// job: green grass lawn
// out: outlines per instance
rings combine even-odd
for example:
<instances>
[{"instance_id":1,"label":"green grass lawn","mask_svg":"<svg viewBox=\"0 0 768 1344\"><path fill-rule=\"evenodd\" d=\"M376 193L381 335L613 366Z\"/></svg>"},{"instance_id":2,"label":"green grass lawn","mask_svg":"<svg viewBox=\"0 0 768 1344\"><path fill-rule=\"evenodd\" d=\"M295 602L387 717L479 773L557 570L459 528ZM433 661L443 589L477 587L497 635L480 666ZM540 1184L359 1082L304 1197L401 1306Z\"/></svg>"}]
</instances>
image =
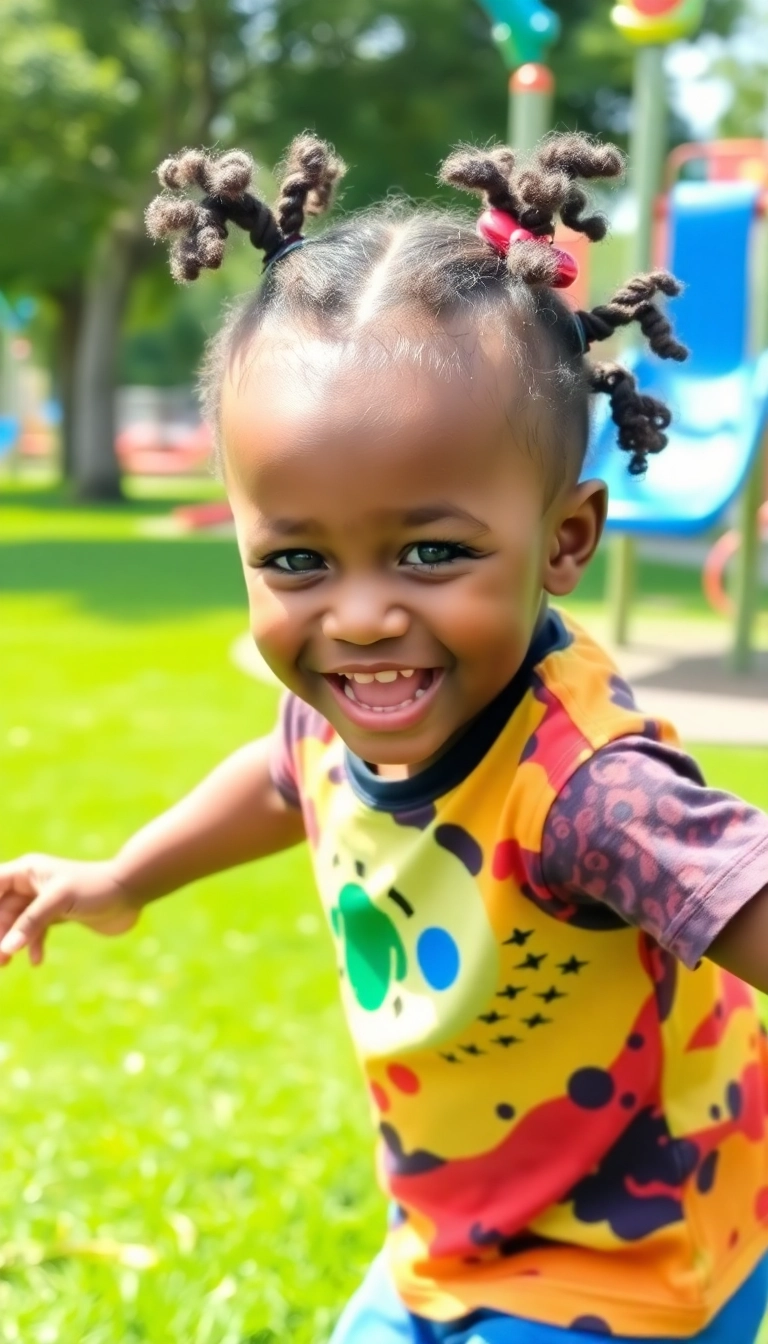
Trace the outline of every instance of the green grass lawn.
<instances>
[{"instance_id":1,"label":"green grass lawn","mask_svg":"<svg viewBox=\"0 0 768 1344\"><path fill-rule=\"evenodd\" d=\"M43 970L13 964L0 979L0 1113L6 1154L0 1174L0 1340L32 1344L211 1344L321 1343L380 1241L385 1213L373 1181L367 1109L337 1003L331 947L319 920L306 853L302 849L206 882L148 910L132 936L104 942L76 928L55 930ZM239 673L228 660L229 645L246 625L244 593L233 542L210 537L170 541L145 535L144 525L168 504L85 511L20 495L0 497L0 859L34 848L89 859L108 855L140 824L175 799L233 747L272 726L276 693ZM710 778L768 808L768 752L708 748L700 753ZM687 574L678 586L682 607L697 608L693 584Z\"/></svg>"}]
</instances>

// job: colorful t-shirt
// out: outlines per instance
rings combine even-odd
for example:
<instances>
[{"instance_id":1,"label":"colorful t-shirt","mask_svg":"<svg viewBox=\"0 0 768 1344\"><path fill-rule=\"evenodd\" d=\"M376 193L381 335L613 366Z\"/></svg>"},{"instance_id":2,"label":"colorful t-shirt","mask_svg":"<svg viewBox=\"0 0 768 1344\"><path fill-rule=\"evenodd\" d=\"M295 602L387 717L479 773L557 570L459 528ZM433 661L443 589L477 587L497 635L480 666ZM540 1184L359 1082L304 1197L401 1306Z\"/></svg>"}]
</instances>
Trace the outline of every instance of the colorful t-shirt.
<instances>
[{"instance_id":1,"label":"colorful t-shirt","mask_svg":"<svg viewBox=\"0 0 768 1344\"><path fill-rule=\"evenodd\" d=\"M637 842L639 799L616 785L611 806L595 781L596 762L622 746L645 742L674 753L674 730L641 714L606 654L581 629L551 613L516 677L440 760L407 781L383 780L350 753L328 723L295 698L287 697L276 742L273 777L286 798L302 807L322 899L336 946L344 1005L369 1088L380 1135L378 1171L392 1208L386 1248L398 1291L410 1311L435 1320L451 1320L482 1307L560 1326L628 1336L689 1336L699 1331L739 1286L768 1247L768 1054L750 989L706 959L694 970L657 941L663 927L692 963L717 923L680 908L660 915L655 884L669 857L669 835L660 834L660 862ZM723 863L706 845L688 861L705 875L681 874L678 890L699 908ZM768 834L748 816L740 852L751 862L752 896L768 881ZM611 843L595 846L592 821L562 807L572 797L610 820ZM631 880L622 884L622 843ZM665 822L674 831L674 804Z\"/></svg>"}]
</instances>

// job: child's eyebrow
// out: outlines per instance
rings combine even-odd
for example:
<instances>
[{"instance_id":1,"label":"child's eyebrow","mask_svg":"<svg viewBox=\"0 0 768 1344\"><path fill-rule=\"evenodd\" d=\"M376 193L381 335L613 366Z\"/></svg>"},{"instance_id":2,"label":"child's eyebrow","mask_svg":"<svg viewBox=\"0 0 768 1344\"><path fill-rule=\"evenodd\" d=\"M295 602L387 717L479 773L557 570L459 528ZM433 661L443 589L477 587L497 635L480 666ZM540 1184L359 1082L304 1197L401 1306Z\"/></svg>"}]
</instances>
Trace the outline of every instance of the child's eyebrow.
<instances>
[{"instance_id":1,"label":"child's eyebrow","mask_svg":"<svg viewBox=\"0 0 768 1344\"><path fill-rule=\"evenodd\" d=\"M460 506L446 503L434 503L401 511L395 510L379 510L375 515L376 521L400 523L405 526L418 526L441 521L465 521L477 528L486 528L486 524ZM280 517L267 520L268 531L284 536L298 535L326 530L322 521L309 517L301 518Z\"/></svg>"},{"instance_id":2,"label":"child's eyebrow","mask_svg":"<svg viewBox=\"0 0 768 1344\"><path fill-rule=\"evenodd\" d=\"M269 532L284 536L290 536L304 534L310 532L324 531L323 525L319 521L312 518L276 518L266 520L266 525Z\"/></svg>"},{"instance_id":3,"label":"child's eyebrow","mask_svg":"<svg viewBox=\"0 0 768 1344\"><path fill-rule=\"evenodd\" d=\"M400 516L403 523L407 526L417 526L440 521L457 520L468 522L478 528L485 528L486 524L467 511L453 504L438 503L433 505L427 505L407 510Z\"/></svg>"}]
</instances>

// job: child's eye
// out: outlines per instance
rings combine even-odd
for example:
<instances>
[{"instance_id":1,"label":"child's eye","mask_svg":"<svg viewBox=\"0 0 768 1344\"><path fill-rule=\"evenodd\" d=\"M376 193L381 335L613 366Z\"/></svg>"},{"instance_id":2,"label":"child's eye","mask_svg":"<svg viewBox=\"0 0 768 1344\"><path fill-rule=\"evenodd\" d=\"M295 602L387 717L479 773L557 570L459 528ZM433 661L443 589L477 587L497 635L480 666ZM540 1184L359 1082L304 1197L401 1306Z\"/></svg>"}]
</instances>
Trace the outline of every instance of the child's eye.
<instances>
[{"instance_id":1,"label":"child's eye","mask_svg":"<svg viewBox=\"0 0 768 1344\"><path fill-rule=\"evenodd\" d=\"M420 542L409 548L403 557L403 563L417 567L431 567L447 564L457 559L469 557L472 553L469 549L456 543L440 542Z\"/></svg>"},{"instance_id":2,"label":"child's eye","mask_svg":"<svg viewBox=\"0 0 768 1344\"><path fill-rule=\"evenodd\" d=\"M323 557L315 551L295 549L273 554L263 562L263 567L275 569L282 573L297 574L311 573L326 567Z\"/></svg>"}]
</instances>

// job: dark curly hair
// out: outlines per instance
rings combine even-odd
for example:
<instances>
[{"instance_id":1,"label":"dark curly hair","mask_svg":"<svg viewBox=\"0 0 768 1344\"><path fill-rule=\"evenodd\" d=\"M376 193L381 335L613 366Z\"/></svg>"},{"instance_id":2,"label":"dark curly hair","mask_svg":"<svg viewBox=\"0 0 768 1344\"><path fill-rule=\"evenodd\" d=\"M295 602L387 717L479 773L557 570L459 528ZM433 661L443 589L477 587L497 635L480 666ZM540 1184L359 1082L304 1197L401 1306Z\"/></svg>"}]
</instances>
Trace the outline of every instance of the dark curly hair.
<instances>
[{"instance_id":1,"label":"dark curly hair","mask_svg":"<svg viewBox=\"0 0 768 1344\"><path fill-rule=\"evenodd\" d=\"M300 247L305 218L328 210L345 166L328 144L307 133L293 141L284 164L278 204L272 209L252 194L253 160L239 149L216 155L189 149L161 164L157 174L166 190L147 210L147 228L153 239L176 235L170 247L173 277L183 283L222 263L229 224L236 224L264 254L266 277L259 288L236 305L209 346L201 377L202 407L217 433L223 377L268 317L295 324L311 322L331 338L347 339L374 297L377 323L385 312L416 310L440 325L458 314L494 311L505 325L524 386L528 436L546 441L557 480L581 470L588 442L590 392L607 392L621 448L628 452L630 474L643 474L649 456L666 446L670 412L664 404L640 392L630 371L615 363L591 364L584 352L630 322L638 324L652 351L664 359L684 360L689 352L677 341L655 296L678 294L676 279L662 270L632 278L604 305L575 314L555 290L557 255L550 242L558 219L595 242L604 238L608 224L600 213L590 213L583 181L620 178L625 164L619 150L578 133L551 134L523 161L508 147L456 149L441 167L442 182L482 196L485 206L510 213L534 238L512 244L506 257L479 236L473 222L455 211L391 202L349 217ZM177 194L197 186L202 199Z\"/></svg>"}]
</instances>

